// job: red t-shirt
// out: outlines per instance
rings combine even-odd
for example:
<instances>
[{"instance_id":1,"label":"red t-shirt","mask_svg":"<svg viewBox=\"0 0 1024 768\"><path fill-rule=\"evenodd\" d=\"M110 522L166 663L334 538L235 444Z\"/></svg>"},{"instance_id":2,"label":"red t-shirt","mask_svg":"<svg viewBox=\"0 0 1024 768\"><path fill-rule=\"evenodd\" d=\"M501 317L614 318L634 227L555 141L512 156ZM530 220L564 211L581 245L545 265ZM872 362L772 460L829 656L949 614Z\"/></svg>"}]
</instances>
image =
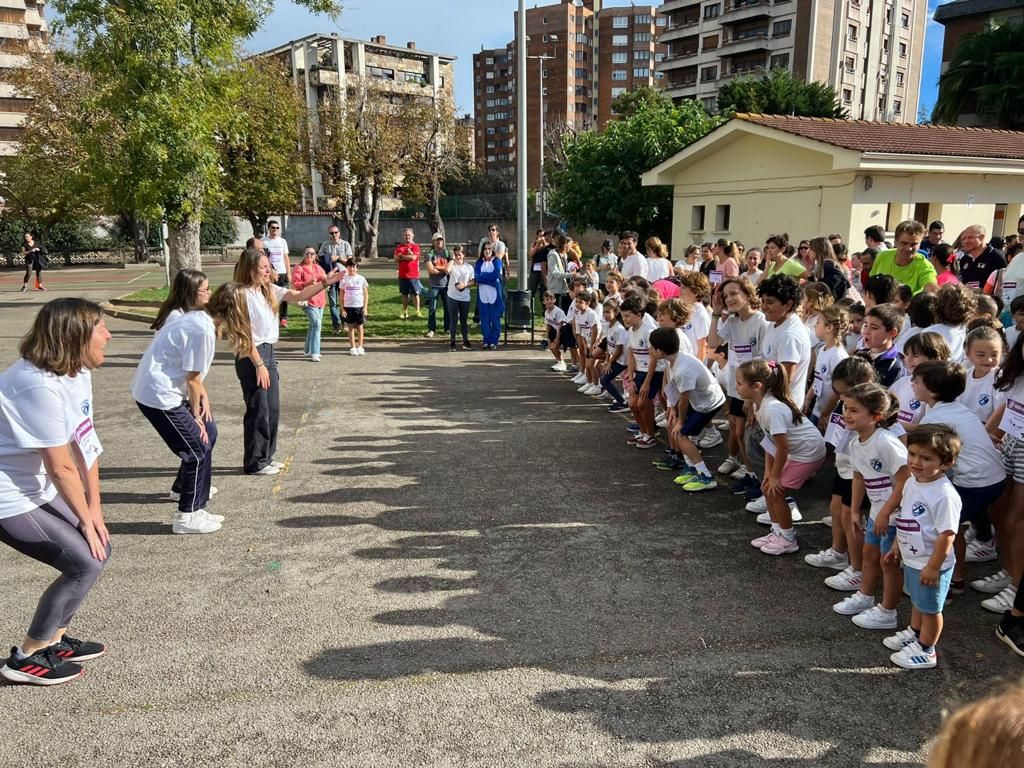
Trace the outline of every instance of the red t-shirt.
<instances>
[{"instance_id":1,"label":"red t-shirt","mask_svg":"<svg viewBox=\"0 0 1024 768\"><path fill-rule=\"evenodd\" d=\"M399 278L413 279L418 279L420 275L419 258L420 260L420 248L416 243L408 244L403 243L395 248L395 255L398 266L398 274ZM410 254L416 255L416 259L409 261L403 261L397 260L399 256L409 255Z\"/></svg>"}]
</instances>

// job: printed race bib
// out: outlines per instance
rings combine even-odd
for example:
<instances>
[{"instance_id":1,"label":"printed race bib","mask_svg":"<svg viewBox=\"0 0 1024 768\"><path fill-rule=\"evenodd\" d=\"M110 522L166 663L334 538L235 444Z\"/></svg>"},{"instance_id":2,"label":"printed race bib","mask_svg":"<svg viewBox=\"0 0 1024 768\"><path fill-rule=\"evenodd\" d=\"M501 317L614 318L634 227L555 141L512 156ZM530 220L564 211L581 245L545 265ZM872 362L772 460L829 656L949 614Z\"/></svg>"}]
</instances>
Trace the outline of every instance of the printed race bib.
<instances>
[{"instance_id":1,"label":"printed race bib","mask_svg":"<svg viewBox=\"0 0 1024 768\"><path fill-rule=\"evenodd\" d=\"M916 519L899 517L895 520L897 539L903 558L919 558L927 553L920 525Z\"/></svg>"},{"instance_id":2,"label":"printed race bib","mask_svg":"<svg viewBox=\"0 0 1024 768\"><path fill-rule=\"evenodd\" d=\"M765 435L760 444L761 446L767 454L773 457L776 455L776 448L774 443L770 436Z\"/></svg>"},{"instance_id":3,"label":"printed race bib","mask_svg":"<svg viewBox=\"0 0 1024 768\"><path fill-rule=\"evenodd\" d=\"M733 345L731 348L730 362L735 361L737 366L742 363L753 359L752 345L748 344L746 345Z\"/></svg>"},{"instance_id":4,"label":"printed race bib","mask_svg":"<svg viewBox=\"0 0 1024 768\"><path fill-rule=\"evenodd\" d=\"M915 414L911 411L902 409L898 411L897 418L899 423L904 424L911 424L914 422L914 418Z\"/></svg>"},{"instance_id":5,"label":"printed race bib","mask_svg":"<svg viewBox=\"0 0 1024 768\"><path fill-rule=\"evenodd\" d=\"M1017 282L1004 282L1002 284L1002 297L1005 305L1009 305L1017 295Z\"/></svg>"},{"instance_id":6,"label":"printed race bib","mask_svg":"<svg viewBox=\"0 0 1024 768\"><path fill-rule=\"evenodd\" d=\"M840 443L844 448L849 439L849 433L846 427L846 423L841 414L837 413L832 413L825 430L824 437L825 441L835 447L837 452L840 450Z\"/></svg>"},{"instance_id":7,"label":"printed race bib","mask_svg":"<svg viewBox=\"0 0 1024 768\"><path fill-rule=\"evenodd\" d=\"M980 283L977 281L971 281L965 284L970 288L976 290L980 288Z\"/></svg>"},{"instance_id":8,"label":"printed race bib","mask_svg":"<svg viewBox=\"0 0 1024 768\"><path fill-rule=\"evenodd\" d=\"M872 505L881 504L888 500L892 492L892 485L890 476L883 476L872 478L864 478L864 483L865 491Z\"/></svg>"},{"instance_id":9,"label":"printed race bib","mask_svg":"<svg viewBox=\"0 0 1024 768\"><path fill-rule=\"evenodd\" d=\"M1012 399L1008 399L1006 405L1004 413L999 425L999 428L1012 437L1018 440L1024 441L1024 404Z\"/></svg>"},{"instance_id":10,"label":"printed race bib","mask_svg":"<svg viewBox=\"0 0 1024 768\"><path fill-rule=\"evenodd\" d=\"M716 270L712 270L709 274L710 282L713 285L719 285L723 281L724 273L721 271Z\"/></svg>"},{"instance_id":11,"label":"printed race bib","mask_svg":"<svg viewBox=\"0 0 1024 768\"><path fill-rule=\"evenodd\" d=\"M79 424L74 433L73 439L77 443L86 463L86 468L90 469L103 451L103 449L93 425L91 418L87 418Z\"/></svg>"}]
</instances>

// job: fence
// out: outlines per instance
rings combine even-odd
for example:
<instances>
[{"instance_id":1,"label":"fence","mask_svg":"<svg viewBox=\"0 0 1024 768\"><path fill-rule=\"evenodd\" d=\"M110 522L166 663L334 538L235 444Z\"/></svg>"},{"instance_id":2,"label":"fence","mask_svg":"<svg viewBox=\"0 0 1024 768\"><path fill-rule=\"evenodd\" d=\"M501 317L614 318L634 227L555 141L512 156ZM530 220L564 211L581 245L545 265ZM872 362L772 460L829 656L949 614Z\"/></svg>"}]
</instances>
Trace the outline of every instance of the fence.
<instances>
[{"instance_id":1,"label":"fence","mask_svg":"<svg viewBox=\"0 0 1024 768\"><path fill-rule=\"evenodd\" d=\"M127 265L136 263L134 248L125 246L120 248L62 252L52 252L48 254L49 268L80 266L113 266L123 268ZM201 249L201 258L203 263L235 263L243 249L240 245L225 247L205 247ZM0 253L0 268L23 268L25 264L24 256L19 253ZM160 248L148 248L146 263L163 264L163 256Z\"/></svg>"},{"instance_id":2,"label":"fence","mask_svg":"<svg viewBox=\"0 0 1024 768\"><path fill-rule=\"evenodd\" d=\"M496 193L494 194L466 195L454 195L442 197L439 204L442 219L476 219L515 218L517 205L515 193ZM426 205L407 205L399 209L381 212L381 219L399 219L412 220L429 219L430 211Z\"/></svg>"}]
</instances>

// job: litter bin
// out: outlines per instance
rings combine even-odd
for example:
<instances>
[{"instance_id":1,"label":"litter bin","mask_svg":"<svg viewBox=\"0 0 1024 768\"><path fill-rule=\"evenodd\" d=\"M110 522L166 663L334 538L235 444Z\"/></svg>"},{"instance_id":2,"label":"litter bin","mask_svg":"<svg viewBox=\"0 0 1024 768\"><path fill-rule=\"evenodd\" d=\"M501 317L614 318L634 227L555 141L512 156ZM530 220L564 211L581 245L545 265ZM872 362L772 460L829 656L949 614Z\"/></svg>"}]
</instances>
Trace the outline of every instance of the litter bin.
<instances>
[{"instance_id":1,"label":"litter bin","mask_svg":"<svg viewBox=\"0 0 1024 768\"><path fill-rule=\"evenodd\" d=\"M507 292L506 303L505 328L505 342L508 343L509 330L529 330L531 345L534 341L534 322L531 295L528 290L516 290Z\"/></svg>"}]
</instances>

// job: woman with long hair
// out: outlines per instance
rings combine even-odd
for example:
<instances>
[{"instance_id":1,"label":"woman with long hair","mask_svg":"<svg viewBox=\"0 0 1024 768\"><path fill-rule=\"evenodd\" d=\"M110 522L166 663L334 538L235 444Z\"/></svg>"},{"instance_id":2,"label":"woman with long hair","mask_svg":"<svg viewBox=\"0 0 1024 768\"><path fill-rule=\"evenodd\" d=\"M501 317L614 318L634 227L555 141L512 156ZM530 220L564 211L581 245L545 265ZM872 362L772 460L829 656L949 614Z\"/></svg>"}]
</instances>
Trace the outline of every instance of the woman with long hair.
<instances>
[{"instance_id":1,"label":"woman with long hair","mask_svg":"<svg viewBox=\"0 0 1024 768\"><path fill-rule=\"evenodd\" d=\"M813 256L813 268L810 274L828 287L836 301L844 298L851 287L851 283L845 273L840 269L834 249L829 239L822 237L816 237L809 241L810 252Z\"/></svg>"},{"instance_id":2,"label":"woman with long hair","mask_svg":"<svg viewBox=\"0 0 1024 768\"><path fill-rule=\"evenodd\" d=\"M20 358L0 374L0 542L20 553L60 571L60 575L43 593L22 643L13 648L0 673L8 681L48 686L68 682L85 674L79 663L104 655L104 644L73 638L66 633L77 610L94 585L110 555L109 537L101 507L98 457L103 451L93 423L93 400L91 372L103 364L105 347L110 338L100 306L80 298L61 298L43 305L19 347Z\"/></svg>"},{"instance_id":3,"label":"woman with long hair","mask_svg":"<svg viewBox=\"0 0 1024 768\"><path fill-rule=\"evenodd\" d=\"M27 231L24 235L24 244L21 251L25 261L25 273L21 292L27 291L31 272L35 271L35 290L44 291L46 290L41 281L41 274L48 262L46 250L34 242L34 235Z\"/></svg>"},{"instance_id":4,"label":"woman with long hair","mask_svg":"<svg viewBox=\"0 0 1024 768\"><path fill-rule=\"evenodd\" d=\"M188 312L203 308L210 295L208 277L200 270L184 269L177 273L171 287L168 297L161 306L154 321L151 325L151 329L158 331L170 320L183 315Z\"/></svg>"},{"instance_id":5,"label":"woman with long hair","mask_svg":"<svg viewBox=\"0 0 1024 768\"><path fill-rule=\"evenodd\" d=\"M243 469L246 474L276 475L284 465L274 461L280 408L279 381L274 346L280 337L277 316L279 303L283 301L295 303L306 300L341 280L344 274L335 271L300 291L289 290L274 283L269 259L263 251L248 247L240 257L234 272L234 281L245 288L252 339L248 352L236 351L235 371L241 385L246 408L243 421L244 447Z\"/></svg>"},{"instance_id":6,"label":"woman with long hair","mask_svg":"<svg viewBox=\"0 0 1024 768\"><path fill-rule=\"evenodd\" d=\"M712 250L718 264L717 270L722 272L723 279L738 277L740 273L740 255L735 243L724 238L720 238L714 245Z\"/></svg>"},{"instance_id":7,"label":"woman with long hair","mask_svg":"<svg viewBox=\"0 0 1024 768\"><path fill-rule=\"evenodd\" d=\"M645 243L646 256L648 268L647 278L651 283L667 278L672 274L673 266L670 260L668 247L657 237L650 237Z\"/></svg>"},{"instance_id":8,"label":"woman with long hair","mask_svg":"<svg viewBox=\"0 0 1024 768\"><path fill-rule=\"evenodd\" d=\"M318 293L309 299L302 307L308 321L308 326L304 348L304 353L314 362L320 362L322 317L327 297ZM317 261L315 248L306 247L303 252L303 257L301 263L292 269L292 283L294 288L300 291L308 286L318 283L327 274Z\"/></svg>"},{"instance_id":9,"label":"woman with long hair","mask_svg":"<svg viewBox=\"0 0 1024 768\"><path fill-rule=\"evenodd\" d=\"M243 287L236 283L227 283L219 288L202 309L193 310L173 320L158 332L143 356L132 382L132 394L140 410L181 463L171 493L171 499L179 502L171 532L178 534L202 534L219 530L223 516L208 513L205 508L216 489L211 486L212 453L218 433L204 381L213 361L217 335L227 338L236 354L248 354L252 342L246 295Z\"/></svg>"}]
</instances>

